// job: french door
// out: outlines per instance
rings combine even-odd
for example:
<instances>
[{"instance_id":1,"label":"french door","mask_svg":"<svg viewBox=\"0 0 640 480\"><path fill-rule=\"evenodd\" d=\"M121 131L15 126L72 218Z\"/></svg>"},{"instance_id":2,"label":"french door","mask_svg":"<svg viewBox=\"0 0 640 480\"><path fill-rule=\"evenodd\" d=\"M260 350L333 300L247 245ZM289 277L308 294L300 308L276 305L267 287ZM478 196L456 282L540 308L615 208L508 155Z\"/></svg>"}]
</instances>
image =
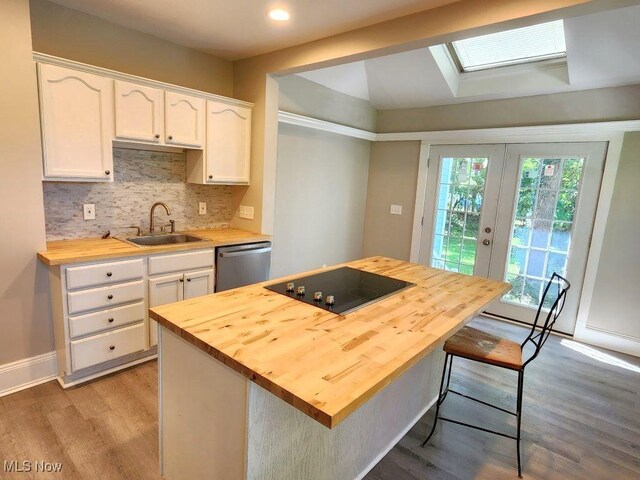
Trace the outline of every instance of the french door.
<instances>
[{"instance_id":1,"label":"french door","mask_svg":"<svg viewBox=\"0 0 640 480\"><path fill-rule=\"evenodd\" d=\"M607 145L602 142L582 143L467 145L432 146L429 159L428 180L420 261L435 267L509 282L513 287L502 299L490 305L486 312L529 323L533 321L546 282L554 272L566 277L572 285L563 314L556 325L555 330L573 334Z\"/></svg>"}]
</instances>

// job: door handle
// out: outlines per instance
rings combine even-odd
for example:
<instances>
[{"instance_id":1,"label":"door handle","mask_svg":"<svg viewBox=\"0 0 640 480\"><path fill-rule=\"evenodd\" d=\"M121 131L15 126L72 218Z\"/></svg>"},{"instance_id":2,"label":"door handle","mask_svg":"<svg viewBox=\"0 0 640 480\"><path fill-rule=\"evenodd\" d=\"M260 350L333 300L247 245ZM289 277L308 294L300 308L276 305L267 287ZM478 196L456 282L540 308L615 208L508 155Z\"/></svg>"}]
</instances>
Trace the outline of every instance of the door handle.
<instances>
[{"instance_id":1,"label":"door handle","mask_svg":"<svg viewBox=\"0 0 640 480\"><path fill-rule=\"evenodd\" d=\"M223 252L219 253L219 257L224 258L234 257L243 255L250 254L266 253L271 251L273 249L270 247L265 247L263 248L253 249L241 250L229 252Z\"/></svg>"},{"instance_id":2,"label":"door handle","mask_svg":"<svg viewBox=\"0 0 640 480\"><path fill-rule=\"evenodd\" d=\"M490 245L491 241L488 239L484 239L482 243L482 244L486 246Z\"/></svg>"}]
</instances>

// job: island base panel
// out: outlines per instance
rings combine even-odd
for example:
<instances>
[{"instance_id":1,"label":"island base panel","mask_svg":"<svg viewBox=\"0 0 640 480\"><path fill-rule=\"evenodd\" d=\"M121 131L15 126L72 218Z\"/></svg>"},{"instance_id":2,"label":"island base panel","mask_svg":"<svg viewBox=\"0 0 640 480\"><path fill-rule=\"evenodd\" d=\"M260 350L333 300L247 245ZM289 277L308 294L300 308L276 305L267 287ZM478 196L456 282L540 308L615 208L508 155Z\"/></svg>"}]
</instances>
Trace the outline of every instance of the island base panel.
<instances>
[{"instance_id":1,"label":"island base panel","mask_svg":"<svg viewBox=\"0 0 640 480\"><path fill-rule=\"evenodd\" d=\"M331 430L244 377L162 326L160 342L160 444L162 473L167 480L210 478L265 480L297 480L301 478L324 480L362 478L433 404L437 396L444 355L440 346L383 389Z\"/></svg>"},{"instance_id":2,"label":"island base panel","mask_svg":"<svg viewBox=\"0 0 640 480\"><path fill-rule=\"evenodd\" d=\"M231 480L245 479L246 430L248 383L245 377L224 365L172 332L162 326L159 339L159 380L160 466L162 475L168 480L220 479Z\"/></svg>"},{"instance_id":3,"label":"island base panel","mask_svg":"<svg viewBox=\"0 0 640 480\"><path fill-rule=\"evenodd\" d=\"M247 479L256 480L310 479L319 480L348 479L361 479L384 456L427 411L435 403L444 362L444 353L439 345L435 350L383 389L331 430L257 385L250 384L249 395Z\"/></svg>"}]
</instances>

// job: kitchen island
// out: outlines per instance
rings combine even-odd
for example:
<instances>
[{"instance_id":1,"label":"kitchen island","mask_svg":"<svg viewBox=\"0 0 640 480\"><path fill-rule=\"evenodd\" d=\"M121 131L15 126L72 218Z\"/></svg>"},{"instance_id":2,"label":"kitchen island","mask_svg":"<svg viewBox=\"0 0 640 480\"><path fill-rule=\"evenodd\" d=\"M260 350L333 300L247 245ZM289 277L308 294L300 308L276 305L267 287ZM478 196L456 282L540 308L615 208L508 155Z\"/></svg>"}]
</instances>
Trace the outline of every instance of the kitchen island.
<instances>
[{"instance_id":1,"label":"kitchen island","mask_svg":"<svg viewBox=\"0 0 640 480\"><path fill-rule=\"evenodd\" d=\"M161 470L166 479L360 479L435 402L443 360L442 343L509 288L508 284L382 257L374 257L345 264L350 267L414 283L416 285L345 315L337 315L263 288L263 283L151 309L150 316L161 324L159 348Z\"/></svg>"}]
</instances>

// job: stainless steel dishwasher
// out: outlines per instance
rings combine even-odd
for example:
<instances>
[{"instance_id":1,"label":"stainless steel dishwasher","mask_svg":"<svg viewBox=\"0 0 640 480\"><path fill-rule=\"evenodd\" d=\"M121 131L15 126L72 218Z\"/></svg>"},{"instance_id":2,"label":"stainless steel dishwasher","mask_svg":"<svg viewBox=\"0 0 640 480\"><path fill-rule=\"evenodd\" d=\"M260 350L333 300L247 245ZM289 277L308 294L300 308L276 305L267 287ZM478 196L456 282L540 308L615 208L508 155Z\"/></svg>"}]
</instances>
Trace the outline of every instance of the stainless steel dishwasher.
<instances>
[{"instance_id":1,"label":"stainless steel dishwasher","mask_svg":"<svg viewBox=\"0 0 640 480\"><path fill-rule=\"evenodd\" d=\"M219 292L268 280L270 271L271 251L271 242L255 243L216 248L216 273L215 292Z\"/></svg>"}]
</instances>

